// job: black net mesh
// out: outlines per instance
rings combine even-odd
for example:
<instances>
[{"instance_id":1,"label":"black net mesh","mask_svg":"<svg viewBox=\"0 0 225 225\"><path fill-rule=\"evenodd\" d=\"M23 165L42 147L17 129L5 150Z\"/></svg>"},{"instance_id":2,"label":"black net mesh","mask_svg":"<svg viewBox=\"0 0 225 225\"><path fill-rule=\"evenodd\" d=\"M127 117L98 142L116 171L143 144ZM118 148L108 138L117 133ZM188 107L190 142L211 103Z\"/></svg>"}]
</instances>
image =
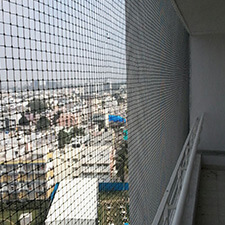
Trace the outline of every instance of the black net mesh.
<instances>
[{"instance_id":1,"label":"black net mesh","mask_svg":"<svg viewBox=\"0 0 225 225\"><path fill-rule=\"evenodd\" d=\"M151 224L153 220L172 173L188 132L189 97L189 38L187 33L180 21L170 1L164 0L160 1L156 0L134 0L132 1L126 1L126 31L127 61L128 107L129 129L129 171L130 217L132 224Z\"/></svg>"},{"instance_id":2,"label":"black net mesh","mask_svg":"<svg viewBox=\"0 0 225 225\"><path fill-rule=\"evenodd\" d=\"M0 189L1 203L0 224L80 224L121 224L129 222L128 191L127 134L126 107L127 103L125 41L125 0L117 1L87 1L56 0L52 1L36 0L0 0L0 7L0 146Z\"/></svg>"}]
</instances>

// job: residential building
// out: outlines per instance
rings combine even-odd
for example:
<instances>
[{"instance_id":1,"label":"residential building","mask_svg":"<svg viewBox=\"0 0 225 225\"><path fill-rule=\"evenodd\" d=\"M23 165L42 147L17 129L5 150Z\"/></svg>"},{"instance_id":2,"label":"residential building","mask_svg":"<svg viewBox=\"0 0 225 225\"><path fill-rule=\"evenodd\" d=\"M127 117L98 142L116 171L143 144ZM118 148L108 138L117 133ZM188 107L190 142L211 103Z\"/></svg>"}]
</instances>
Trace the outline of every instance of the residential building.
<instances>
[{"instance_id":1,"label":"residential building","mask_svg":"<svg viewBox=\"0 0 225 225\"><path fill-rule=\"evenodd\" d=\"M28 160L10 161L2 161L0 166L1 170L0 182L1 192L0 190L1 197L3 201L28 200L41 200L48 199L53 189L53 184L49 185L50 180L53 179L53 167L51 167L51 163L41 159L29 161Z\"/></svg>"},{"instance_id":2,"label":"residential building","mask_svg":"<svg viewBox=\"0 0 225 225\"><path fill-rule=\"evenodd\" d=\"M96 145L86 146L83 144L79 147L73 147L73 142L65 147L62 152L58 150L53 154L54 176L54 184L62 181L65 179L71 179L80 177L93 178L97 178L99 182L110 182L112 176L114 171L113 168L115 157L111 142L100 146Z\"/></svg>"},{"instance_id":3,"label":"residential building","mask_svg":"<svg viewBox=\"0 0 225 225\"><path fill-rule=\"evenodd\" d=\"M52 203L45 222L46 225L55 224L55 225L62 224L75 224L92 225L96 225L97 220L98 216L97 214L98 188L98 183L96 178L76 178L74 179L66 179L60 182L59 187L55 195L54 199Z\"/></svg>"},{"instance_id":4,"label":"residential building","mask_svg":"<svg viewBox=\"0 0 225 225\"><path fill-rule=\"evenodd\" d=\"M80 124L79 119L79 118L78 114L66 113L61 113L59 119L57 121L59 127L67 127L76 126Z\"/></svg>"},{"instance_id":5,"label":"residential building","mask_svg":"<svg viewBox=\"0 0 225 225\"><path fill-rule=\"evenodd\" d=\"M54 170L52 161L53 157L53 153L49 149L50 146L47 146L46 138L45 140L38 139L35 135L32 140L32 136L25 136L22 140L17 138L9 138L5 145L1 145L0 160L0 185L1 189L0 193L2 197L3 201L27 200L42 199L48 199L54 187L53 178L54 174Z\"/></svg>"}]
</instances>

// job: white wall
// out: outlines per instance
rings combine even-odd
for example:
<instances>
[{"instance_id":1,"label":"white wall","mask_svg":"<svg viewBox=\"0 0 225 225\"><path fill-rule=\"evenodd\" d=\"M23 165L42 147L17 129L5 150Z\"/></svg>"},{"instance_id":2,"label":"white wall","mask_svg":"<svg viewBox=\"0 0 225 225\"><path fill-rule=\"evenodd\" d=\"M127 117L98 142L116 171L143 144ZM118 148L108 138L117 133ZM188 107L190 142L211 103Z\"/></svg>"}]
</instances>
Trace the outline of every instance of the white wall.
<instances>
[{"instance_id":1,"label":"white wall","mask_svg":"<svg viewBox=\"0 0 225 225\"><path fill-rule=\"evenodd\" d=\"M191 69L190 92L190 115L191 123L192 125L195 118L205 112L205 117L199 149L214 150L225 150L225 35L220 34L216 35L195 36L191 37L190 47L191 49Z\"/></svg>"}]
</instances>

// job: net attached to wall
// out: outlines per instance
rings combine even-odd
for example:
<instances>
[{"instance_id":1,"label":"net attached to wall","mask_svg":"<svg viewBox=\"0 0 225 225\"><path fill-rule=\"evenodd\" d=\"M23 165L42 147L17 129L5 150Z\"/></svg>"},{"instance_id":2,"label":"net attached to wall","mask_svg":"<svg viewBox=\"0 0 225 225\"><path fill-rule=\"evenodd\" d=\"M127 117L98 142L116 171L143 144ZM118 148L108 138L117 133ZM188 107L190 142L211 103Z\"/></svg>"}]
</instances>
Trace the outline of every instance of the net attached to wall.
<instances>
[{"instance_id":1,"label":"net attached to wall","mask_svg":"<svg viewBox=\"0 0 225 225\"><path fill-rule=\"evenodd\" d=\"M35 0L1 0L0 5L0 193L1 203L0 224L100 224L104 225L129 223L128 190L127 139L127 102L125 40L125 1L87 1L57 0L53 1Z\"/></svg>"},{"instance_id":2,"label":"net attached to wall","mask_svg":"<svg viewBox=\"0 0 225 225\"><path fill-rule=\"evenodd\" d=\"M189 48L188 35L180 21L172 5L173 1L161 0L142 0L144 1L135 0L133 1L126 1L126 32L128 92L129 141L129 162L130 208L130 219L133 224L150 225L153 220L175 165L178 157L188 133L189 97L188 99L189 87Z\"/></svg>"}]
</instances>

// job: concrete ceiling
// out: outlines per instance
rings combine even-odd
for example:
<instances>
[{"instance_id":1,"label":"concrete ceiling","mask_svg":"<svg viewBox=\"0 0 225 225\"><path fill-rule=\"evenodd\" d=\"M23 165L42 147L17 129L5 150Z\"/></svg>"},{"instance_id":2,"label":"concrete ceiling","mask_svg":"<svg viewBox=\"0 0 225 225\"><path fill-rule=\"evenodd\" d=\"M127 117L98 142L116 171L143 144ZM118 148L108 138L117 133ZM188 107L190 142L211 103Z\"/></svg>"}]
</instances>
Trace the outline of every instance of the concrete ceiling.
<instances>
[{"instance_id":1,"label":"concrete ceiling","mask_svg":"<svg viewBox=\"0 0 225 225\"><path fill-rule=\"evenodd\" d=\"M176 6L180 15L181 16L189 31L191 35L206 34L221 33L225 33L225 0L174 0Z\"/></svg>"}]
</instances>

